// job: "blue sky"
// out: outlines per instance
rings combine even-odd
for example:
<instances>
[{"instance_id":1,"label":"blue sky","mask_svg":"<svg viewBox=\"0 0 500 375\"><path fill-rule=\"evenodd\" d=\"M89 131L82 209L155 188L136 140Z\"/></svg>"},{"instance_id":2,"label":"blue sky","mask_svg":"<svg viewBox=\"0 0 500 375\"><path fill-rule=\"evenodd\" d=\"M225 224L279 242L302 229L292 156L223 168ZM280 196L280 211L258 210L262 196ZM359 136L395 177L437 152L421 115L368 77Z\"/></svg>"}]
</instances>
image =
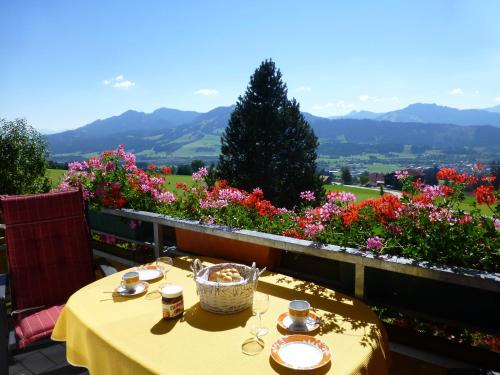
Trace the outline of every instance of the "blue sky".
<instances>
[{"instance_id":1,"label":"blue sky","mask_svg":"<svg viewBox=\"0 0 500 375\"><path fill-rule=\"evenodd\" d=\"M302 110L323 116L344 114L354 110L388 111L401 108L415 102L434 103L460 108L482 108L500 105L500 1L454 1L450 0L408 1L279 1L275 0L233 1L14 1L0 0L0 118L25 117L36 128L57 130L73 128L132 109L149 112L161 107L206 111L218 106L232 105L245 90L250 76L263 59L272 58L281 69L290 94L300 102Z\"/></svg>"}]
</instances>

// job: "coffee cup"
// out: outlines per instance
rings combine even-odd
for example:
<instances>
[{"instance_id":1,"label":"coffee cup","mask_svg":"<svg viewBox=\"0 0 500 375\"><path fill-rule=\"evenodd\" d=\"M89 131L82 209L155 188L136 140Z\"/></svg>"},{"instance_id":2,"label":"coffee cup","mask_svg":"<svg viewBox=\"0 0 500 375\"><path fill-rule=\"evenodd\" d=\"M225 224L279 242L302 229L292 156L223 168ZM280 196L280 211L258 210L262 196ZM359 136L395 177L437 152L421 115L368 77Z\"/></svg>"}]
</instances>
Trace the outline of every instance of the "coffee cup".
<instances>
[{"instance_id":1,"label":"coffee cup","mask_svg":"<svg viewBox=\"0 0 500 375\"><path fill-rule=\"evenodd\" d=\"M121 285L128 291L134 291L140 280L139 279L139 273L135 271L129 271L131 272L127 272L122 276L122 280Z\"/></svg>"},{"instance_id":2,"label":"coffee cup","mask_svg":"<svg viewBox=\"0 0 500 375\"><path fill-rule=\"evenodd\" d=\"M305 326L306 322L309 312L310 305L307 301L303 300L294 300L289 303L289 315L292 321L292 324L296 326Z\"/></svg>"}]
</instances>

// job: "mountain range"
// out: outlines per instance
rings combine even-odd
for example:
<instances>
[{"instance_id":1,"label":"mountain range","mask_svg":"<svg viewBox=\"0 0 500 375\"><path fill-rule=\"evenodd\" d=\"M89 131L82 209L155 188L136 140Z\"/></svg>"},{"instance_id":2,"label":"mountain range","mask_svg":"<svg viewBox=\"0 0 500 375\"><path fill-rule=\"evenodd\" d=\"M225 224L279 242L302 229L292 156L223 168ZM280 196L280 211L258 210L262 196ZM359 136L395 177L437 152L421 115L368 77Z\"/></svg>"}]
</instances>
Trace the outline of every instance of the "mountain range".
<instances>
[{"instance_id":1,"label":"mountain range","mask_svg":"<svg viewBox=\"0 0 500 375\"><path fill-rule=\"evenodd\" d=\"M427 152L458 155L471 154L473 158L481 157L496 158L500 155L500 106L482 110L462 110L430 104L413 104L401 110L384 113L363 111L336 118L324 118L303 112L304 116L313 128L320 141L318 152L322 156L331 158L364 153L401 153L405 151L420 154ZM220 139L234 106L216 108L206 113L161 108L151 113L146 113L129 110L120 115L96 121L82 127L60 133L47 135L52 159L58 161L80 160L107 149L115 148L122 143L142 161L178 163L195 158L210 161L216 160L220 146Z\"/></svg>"},{"instance_id":2,"label":"mountain range","mask_svg":"<svg viewBox=\"0 0 500 375\"><path fill-rule=\"evenodd\" d=\"M330 117L330 119L369 119L382 121L401 122L432 123L439 123L461 125L465 126L472 125L487 125L500 126L500 105L485 109L469 109L461 110L449 107L430 104L414 103L405 108L399 110L383 113L378 113L367 111L353 111L345 116Z\"/></svg>"}]
</instances>

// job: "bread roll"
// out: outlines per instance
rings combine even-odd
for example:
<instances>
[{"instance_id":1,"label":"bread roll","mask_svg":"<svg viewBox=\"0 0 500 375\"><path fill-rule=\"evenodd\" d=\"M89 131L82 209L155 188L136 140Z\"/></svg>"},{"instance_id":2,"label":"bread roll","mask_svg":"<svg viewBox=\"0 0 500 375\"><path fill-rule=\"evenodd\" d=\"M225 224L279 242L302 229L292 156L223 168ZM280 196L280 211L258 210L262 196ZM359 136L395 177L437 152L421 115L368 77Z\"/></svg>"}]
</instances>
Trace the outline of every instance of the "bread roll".
<instances>
[{"instance_id":1,"label":"bread roll","mask_svg":"<svg viewBox=\"0 0 500 375\"><path fill-rule=\"evenodd\" d=\"M215 272L211 273L209 277L209 281L219 282L220 283L224 283L237 282L242 281L243 278L242 278L237 269L233 268L226 268Z\"/></svg>"}]
</instances>

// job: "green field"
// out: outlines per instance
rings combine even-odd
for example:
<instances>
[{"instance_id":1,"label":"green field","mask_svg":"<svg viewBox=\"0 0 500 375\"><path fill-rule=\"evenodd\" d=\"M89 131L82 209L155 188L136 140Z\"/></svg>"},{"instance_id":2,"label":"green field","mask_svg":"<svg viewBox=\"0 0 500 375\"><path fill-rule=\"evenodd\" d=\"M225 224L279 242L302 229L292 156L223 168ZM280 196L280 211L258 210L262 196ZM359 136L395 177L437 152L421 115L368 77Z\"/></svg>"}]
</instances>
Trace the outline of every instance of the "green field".
<instances>
[{"instance_id":1,"label":"green field","mask_svg":"<svg viewBox=\"0 0 500 375\"><path fill-rule=\"evenodd\" d=\"M65 170L53 169L47 169L46 176L50 179L52 188L53 187L56 187L62 179L63 176L65 172Z\"/></svg>"},{"instance_id":2,"label":"green field","mask_svg":"<svg viewBox=\"0 0 500 375\"><path fill-rule=\"evenodd\" d=\"M364 200L372 198L376 198L380 197L380 193L378 189L368 189L345 185L338 185L329 184L324 185L325 191L340 191L349 192L355 194L357 198L358 203Z\"/></svg>"},{"instance_id":3,"label":"green field","mask_svg":"<svg viewBox=\"0 0 500 375\"><path fill-rule=\"evenodd\" d=\"M369 189L345 185L336 185L328 184L324 186L326 191L333 191L331 190L350 192L356 195L358 203L366 199L381 197L378 189ZM192 185L192 181L191 176L183 175L171 175L166 178L165 185L168 190L172 191L176 190L176 182L183 182L189 185ZM47 175L51 181L53 187L57 186L64 174L65 170L47 169ZM472 204L476 199L472 196L467 196L464 202L459 206L465 210L470 210L474 207ZM479 208L484 215L492 216L491 209L484 205L479 206Z\"/></svg>"}]
</instances>

